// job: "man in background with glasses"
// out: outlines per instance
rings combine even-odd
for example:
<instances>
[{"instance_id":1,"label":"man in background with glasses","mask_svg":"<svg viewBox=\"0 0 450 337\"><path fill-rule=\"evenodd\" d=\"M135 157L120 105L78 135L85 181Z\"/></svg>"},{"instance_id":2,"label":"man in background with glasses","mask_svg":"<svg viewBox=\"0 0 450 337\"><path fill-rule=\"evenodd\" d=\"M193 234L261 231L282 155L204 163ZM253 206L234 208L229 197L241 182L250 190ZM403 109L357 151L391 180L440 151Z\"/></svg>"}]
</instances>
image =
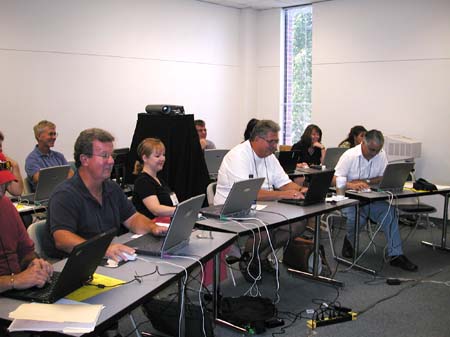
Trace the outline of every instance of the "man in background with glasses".
<instances>
[{"instance_id":1,"label":"man in background with glasses","mask_svg":"<svg viewBox=\"0 0 450 337\"><path fill-rule=\"evenodd\" d=\"M50 149L55 145L56 139L58 135L56 131L56 125L50 121L42 120L33 127L35 137L37 141L37 144L31 153L27 157L25 163L25 169L30 186L34 193L39 177L40 169L50 167L67 165L67 161L62 153ZM68 179L74 174L73 170L69 170Z\"/></svg>"},{"instance_id":2,"label":"man in background with glasses","mask_svg":"<svg viewBox=\"0 0 450 337\"><path fill-rule=\"evenodd\" d=\"M346 151L340 158L335 168L335 174L332 185L336 185L336 181L337 177L346 177L346 188L358 191L370 190L370 185L380 183L382 177L388 163L387 157L383 149L384 141L384 137L381 131L377 130L370 130L365 135L362 143ZM403 254L402 245L398 223L398 216L394 207L385 201L374 201L367 205L360 207L360 214L359 225L366 225L368 218L381 226L387 241L387 255L391 266L398 267L407 271L417 271L418 267ZM352 244L355 236L355 225L354 227L356 213L353 207L341 209L347 220L347 233L344 239L342 251L342 255L347 258L354 258L354 248Z\"/></svg>"},{"instance_id":3,"label":"man in background with glasses","mask_svg":"<svg viewBox=\"0 0 450 337\"><path fill-rule=\"evenodd\" d=\"M292 181L284 171L274 154L278 147L280 126L271 120L262 120L257 123L252 131L250 139L236 146L227 153L222 162L218 174L218 178L214 204L224 204L233 184L238 181L254 178L265 178L262 186L258 193L257 200L304 199L302 187ZM274 269L268 259L271 251L266 233L261 231L261 244L254 245L252 236L247 241L240 262L240 269L245 279L249 282L253 282L259 274L259 266L255 257L258 252L260 257L262 270L273 273ZM291 236L294 237L304 230L304 224L292 224L291 228L283 226L271 231L272 242L275 249L284 246ZM253 251L253 246L259 246L259 252Z\"/></svg>"}]
</instances>

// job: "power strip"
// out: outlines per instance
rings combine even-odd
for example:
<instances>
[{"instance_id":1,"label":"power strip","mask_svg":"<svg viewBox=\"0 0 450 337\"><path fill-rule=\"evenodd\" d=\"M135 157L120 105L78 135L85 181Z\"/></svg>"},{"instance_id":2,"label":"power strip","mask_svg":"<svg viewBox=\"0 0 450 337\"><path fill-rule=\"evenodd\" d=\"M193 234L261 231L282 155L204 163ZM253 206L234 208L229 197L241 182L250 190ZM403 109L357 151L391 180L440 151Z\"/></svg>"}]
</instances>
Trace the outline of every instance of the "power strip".
<instances>
[{"instance_id":1,"label":"power strip","mask_svg":"<svg viewBox=\"0 0 450 337\"><path fill-rule=\"evenodd\" d=\"M351 311L351 309L343 308L339 308L333 307L333 314L319 319L313 319L307 321L307 327L313 330L321 326L325 326L349 321L356 320L357 316L356 312Z\"/></svg>"}]
</instances>

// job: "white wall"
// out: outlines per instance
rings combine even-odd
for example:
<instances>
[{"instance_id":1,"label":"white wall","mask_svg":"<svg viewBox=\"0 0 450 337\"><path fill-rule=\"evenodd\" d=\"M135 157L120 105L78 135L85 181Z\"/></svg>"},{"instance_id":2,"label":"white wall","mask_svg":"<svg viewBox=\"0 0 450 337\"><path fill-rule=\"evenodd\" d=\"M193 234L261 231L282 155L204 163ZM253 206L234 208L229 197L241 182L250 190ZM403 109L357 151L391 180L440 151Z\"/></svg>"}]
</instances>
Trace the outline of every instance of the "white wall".
<instances>
[{"instance_id":1,"label":"white wall","mask_svg":"<svg viewBox=\"0 0 450 337\"><path fill-rule=\"evenodd\" d=\"M23 169L25 156L31 151L35 143L31 127L40 119L48 119L56 123L59 134L55 149L61 151L71 161L74 141L81 130L94 126L107 129L116 136L116 147L129 146L138 113L143 111L147 104L164 103L184 105L187 113L194 113L195 117L205 119L211 137L219 147L231 147L241 140L243 132L232 132L243 127L249 118L242 113L241 62L241 29L244 21L239 10L188 0L95 0L70 1L66 0L1 0L0 7L0 101L1 120L0 129L5 134L4 151L16 159ZM252 91L252 85L247 90Z\"/></svg>"},{"instance_id":2,"label":"white wall","mask_svg":"<svg viewBox=\"0 0 450 337\"><path fill-rule=\"evenodd\" d=\"M255 107L255 113L253 117L260 119L271 119L278 122L281 120L283 109L282 103L283 99L282 93L283 89L283 70L284 45L283 41L284 31L282 9L272 9L258 12L257 23L257 29L256 64L257 68L256 83L257 101Z\"/></svg>"},{"instance_id":3,"label":"white wall","mask_svg":"<svg viewBox=\"0 0 450 337\"><path fill-rule=\"evenodd\" d=\"M450 1L446 0L379 0L337 0L313 4L313 121L322 127L325 145L336 146L344 137L352 125L359 124L382 130L386 134L400 134L422 141L422 157L416 161L417 176L427 178L436 183L450 185L450 159L447 148L450 143L449 127L450 123ZM433 197L426 200L433 203L442 213L443 197Z\"/></svg>"}]
</instances>

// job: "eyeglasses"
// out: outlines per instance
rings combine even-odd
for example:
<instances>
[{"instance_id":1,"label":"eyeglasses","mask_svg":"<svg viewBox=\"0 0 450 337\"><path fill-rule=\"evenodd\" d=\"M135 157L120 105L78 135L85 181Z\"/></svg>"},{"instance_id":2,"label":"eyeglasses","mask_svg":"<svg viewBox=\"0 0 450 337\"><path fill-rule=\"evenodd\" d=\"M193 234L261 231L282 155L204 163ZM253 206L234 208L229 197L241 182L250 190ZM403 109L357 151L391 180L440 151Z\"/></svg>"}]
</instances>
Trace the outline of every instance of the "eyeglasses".
<instances>
[{"instance_id":1,"label":"eyeglasses","mask_svg":"<svg viewBox=\"0 0 450 337\"><path fill-rule=\"evenodd\" d=\"M262 137L259 137L268 143L269 145L273 146L278 144L279 143L279 139L275 139L269 140Z\"/></svg>"},{"instance_id":2,"label":"eyeglasses","mask_svg":"<svg viewBox=\"0 0 450 337\"><path fill-rule=\"evenodd\" d=\"M58 133L56 132L50 132L47 134L51 137L57 137L58 135Z\"/></svg>"},{"instance_id":3,"label":"eyeglasses","mask_svg":"<svg viewBox=\"0 0 450 337\"><path fill-rule=\"evenodd\" d=\"M116 153L110 153L112 154L107 153L97 154L90 153L85 155L91 156L95 156L100 157L105 160L109 160L107 159L112 158L114 160L116 159L117 155Z\"/></svg>"}]
</instances>

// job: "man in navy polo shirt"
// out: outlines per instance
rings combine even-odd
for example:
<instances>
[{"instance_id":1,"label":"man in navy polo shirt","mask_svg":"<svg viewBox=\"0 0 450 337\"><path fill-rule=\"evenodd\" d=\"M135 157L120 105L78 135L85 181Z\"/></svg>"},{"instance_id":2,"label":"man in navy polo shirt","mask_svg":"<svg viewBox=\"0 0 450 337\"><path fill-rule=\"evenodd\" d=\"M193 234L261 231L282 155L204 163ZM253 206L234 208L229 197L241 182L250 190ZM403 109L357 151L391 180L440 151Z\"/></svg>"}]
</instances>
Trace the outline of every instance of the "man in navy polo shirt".
<instances>
[{"instance_id":1,"label":"man in navy polo shirt","mask_svg":"<svg viewBox=\"0 0 450 337\"><path fill-rule=\"evenodd\" d=\"M54 245L45 246L46 252L49 256L59 257L71 252L75 246L96 235L114 228L119 230L122 225L132 232L139 234L151 233L158 236L166 233L166 228L159 226L154 222L138 212L117 183L109 179L114 164L113 153L113 145L114 137L108 132L101 129L94 128L82 131L76 141L74 148L74 157L77 171L73 177L65 181L56 187L50 198L47 216L47 222ZM106 256L117 261L121 259L127 260L126 254L134 254L133 248L120 244L112 243L106 252Z\"/></svg>"},{"instance_id":2,"label":"man in navy polo shirt","mask_svg":"<svg viewBox=\"0 0 450 337\"><path fill-rule=\"evenodd\" d=\"M33 127L36 140L38 142L34 149L27 157L25 163L25 170L27 174L27 178L31 187L33 192L39 179L39 171L43 168L56 166L67 165L67 161L62 153L50 149L54 147L57 136L56 125L48 120L43 120ZM73 175L73 171L69 170L68 178Z\"/></svg>"}]
</instances>

